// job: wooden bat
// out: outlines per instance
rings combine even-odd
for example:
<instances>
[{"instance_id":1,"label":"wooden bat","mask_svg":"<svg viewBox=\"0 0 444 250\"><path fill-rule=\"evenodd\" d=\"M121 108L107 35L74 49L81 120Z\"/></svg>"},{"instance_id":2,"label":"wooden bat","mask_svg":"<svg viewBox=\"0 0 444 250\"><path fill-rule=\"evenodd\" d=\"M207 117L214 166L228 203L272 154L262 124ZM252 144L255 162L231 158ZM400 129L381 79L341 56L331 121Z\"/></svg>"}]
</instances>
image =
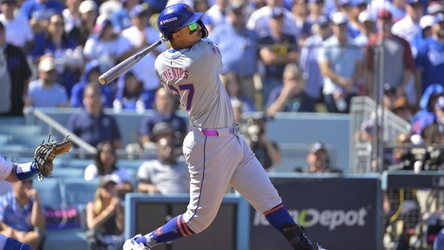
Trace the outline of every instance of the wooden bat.
<instances>
[{"instance_id":1,"label":"wooden bat","mask_svg":"<svg viewBox=\"0 0 444 250\"><path fill-rule=\"evenodd\" d=\"M132 56L121 62L110 69L99 77L99 82L103 85L107 85L113 81L115 79L127 71L138 62L145 56L151 52L154 49L166 41L164 39L160 39L140 52Z\"/></svg>"}]
</instances>

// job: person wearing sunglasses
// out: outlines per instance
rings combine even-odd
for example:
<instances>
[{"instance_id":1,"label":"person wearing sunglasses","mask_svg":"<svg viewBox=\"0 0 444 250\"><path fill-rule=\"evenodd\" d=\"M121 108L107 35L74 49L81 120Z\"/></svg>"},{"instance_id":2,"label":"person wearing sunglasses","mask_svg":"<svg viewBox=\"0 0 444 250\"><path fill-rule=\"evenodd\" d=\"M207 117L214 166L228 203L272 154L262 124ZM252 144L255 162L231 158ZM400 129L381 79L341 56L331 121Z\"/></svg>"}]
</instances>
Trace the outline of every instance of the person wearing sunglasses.
<instances>
[{"instance_id":1,"label":"person wearing sunglasses","mask_svg":"<svg viewBox=\"0 0 444 250\"><path fill-rule=\"evenodd\" d=\"M220 48L208 38L208 31L201 20L202 13L197 13L187 5L182 3L168 6L160 13L157 24L164 39L169 41L172 48L165 51L156 58L155 69L161 83L178 98L190 117L190 131L183 141L183 151L190 173L190 201L186 212L177 216L159 228L143 236L139 234L125 242L123 250L148 250L159 244L202 232L211 224L216 215L229 184L246 198L258 212L262 213L271 225L288 240L294 250L313 250L312 244L306 236L303 227L298 226L284 206L280 197L265 171L245 140L240 136L229 97L219 76L223 66Z\"/></svg>"}]
</instances>

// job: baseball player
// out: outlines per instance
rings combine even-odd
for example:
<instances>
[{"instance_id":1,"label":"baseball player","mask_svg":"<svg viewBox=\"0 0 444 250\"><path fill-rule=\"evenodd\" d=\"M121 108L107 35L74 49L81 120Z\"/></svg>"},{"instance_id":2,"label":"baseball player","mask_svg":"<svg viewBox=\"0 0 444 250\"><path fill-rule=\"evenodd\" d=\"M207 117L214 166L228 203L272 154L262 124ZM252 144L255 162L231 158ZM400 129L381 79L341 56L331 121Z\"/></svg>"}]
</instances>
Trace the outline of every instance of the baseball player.
<instances>
[{"instance_id":1,"label":"baseball player","mask_svg":"<svg viewBox=\"0 0 444 250\"><path fill-rule=\"evenodd\" d=\"M163 86L171 91L179 100L188 113L190 121L190 130L183 143L183 153L189 166L190 178L190 200L186 212L174 218L156 230L143 236L139 234L125 242L123 250L147 250L159 244L202 232L208 227L215 217L229 184L242 194L254 208L265 215L270 224L284 236L293 248L299 250L313 249L312 244L305 234L305 230L296 224L283 205L281 198L272 184L264 169L254 155L247 144L238 134L238 128L234 121L234 117L230 99L218 75L223 68L221 54L217 45L207 39L208 32L201 20L202 13L196 13L188 5L181 3L166 7L160 14L157 23L163 37L170 42L172 48L164 52L157 57L155 64L155 70Z\"/></svg>"}]
</instances>

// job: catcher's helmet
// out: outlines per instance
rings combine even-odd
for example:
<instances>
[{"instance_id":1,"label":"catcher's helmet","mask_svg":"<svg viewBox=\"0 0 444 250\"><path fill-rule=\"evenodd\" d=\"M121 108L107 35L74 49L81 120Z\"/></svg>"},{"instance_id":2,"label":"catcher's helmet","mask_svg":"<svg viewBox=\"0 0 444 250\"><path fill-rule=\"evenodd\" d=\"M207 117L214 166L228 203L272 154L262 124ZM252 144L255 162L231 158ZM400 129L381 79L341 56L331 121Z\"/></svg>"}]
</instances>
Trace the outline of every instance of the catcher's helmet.
<instances>
[{"instance_id":1,"label":"catcher's helmet","mask_svg":"<svg viewBox=\"0 0 444 250\"><path fill-rule=\"evenodd\" d=\"M163 10L159 15L157 23L159 31L160 31L165 39L168 39L171 33L189 25L199 20L203 14L202 12L196 12L189 6L186 4L180 3L178 4L170 5Z\"/></svg>"}]
</instances>

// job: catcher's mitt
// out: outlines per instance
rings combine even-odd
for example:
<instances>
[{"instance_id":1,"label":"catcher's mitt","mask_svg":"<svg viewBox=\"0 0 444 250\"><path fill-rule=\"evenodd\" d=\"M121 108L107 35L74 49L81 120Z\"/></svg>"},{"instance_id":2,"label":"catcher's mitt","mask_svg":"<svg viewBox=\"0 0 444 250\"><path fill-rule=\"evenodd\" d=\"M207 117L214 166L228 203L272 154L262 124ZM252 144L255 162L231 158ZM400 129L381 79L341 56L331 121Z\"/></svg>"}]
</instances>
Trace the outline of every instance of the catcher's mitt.
<instances>
[{"instance_id":1,"label":"catcher's mitt","mask_svg":"<svg viewBox=\"0 0 444 250\"><path fill-rule=\"evenodd\" d=\"M39 181L42 181L44 177L48 177L52 174L53 168L53 160L57 155L67 153L71 148L72 144L67 135L63 140L59 141L52 141L47 143L43 142L39 145L37 147L34 153L34 166L38 171L38 177Z\"/></svg>"}]
</instances>

